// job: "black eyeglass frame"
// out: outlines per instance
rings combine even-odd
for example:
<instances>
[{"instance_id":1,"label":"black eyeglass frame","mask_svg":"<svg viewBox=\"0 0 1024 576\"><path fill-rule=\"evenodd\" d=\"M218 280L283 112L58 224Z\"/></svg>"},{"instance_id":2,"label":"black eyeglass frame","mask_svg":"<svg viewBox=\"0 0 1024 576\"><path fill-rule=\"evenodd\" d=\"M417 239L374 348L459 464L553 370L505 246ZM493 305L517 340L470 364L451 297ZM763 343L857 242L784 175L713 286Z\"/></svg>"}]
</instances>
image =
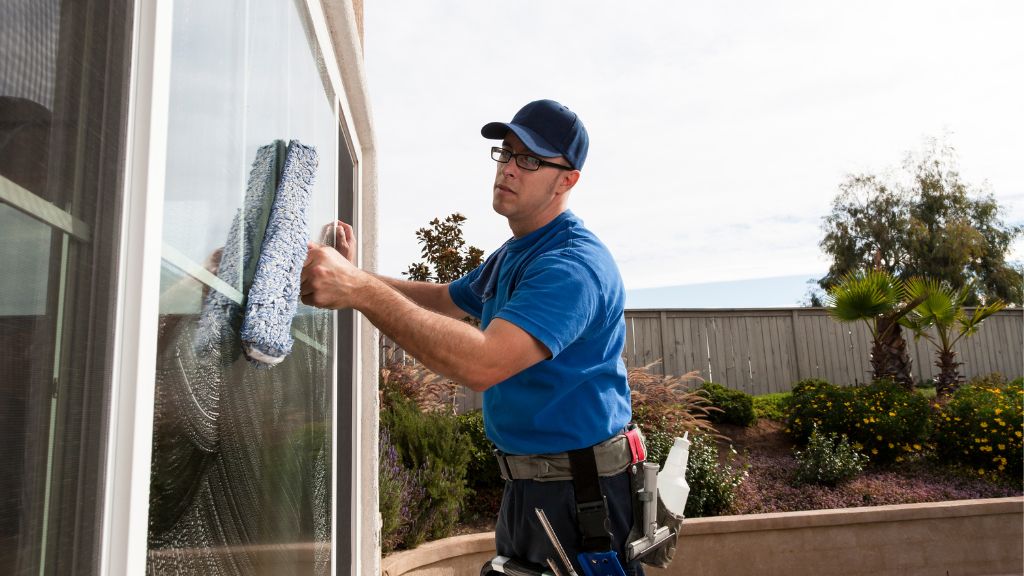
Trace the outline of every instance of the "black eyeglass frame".
<instances>
[{"instance_id":1,"label":"black eyeglass frame","mask_svg":"<svg viewBox=\"0 0 1024 576\"><path fill-rule=\"evenodd\" d=\"M535 171L539 170L540 166L547 166L569 171L575 170L573 167L550 162L531 154L521 153L515 153L510 150L500 147L491 147L491 154L492 160L501 163L507 163L514 158L518 167L528 171ZM538 164L535 168L523 164L519 158L535 160ZM501 156L507 154L509 157L502 161Z\"/></svg>"}]
</instances>

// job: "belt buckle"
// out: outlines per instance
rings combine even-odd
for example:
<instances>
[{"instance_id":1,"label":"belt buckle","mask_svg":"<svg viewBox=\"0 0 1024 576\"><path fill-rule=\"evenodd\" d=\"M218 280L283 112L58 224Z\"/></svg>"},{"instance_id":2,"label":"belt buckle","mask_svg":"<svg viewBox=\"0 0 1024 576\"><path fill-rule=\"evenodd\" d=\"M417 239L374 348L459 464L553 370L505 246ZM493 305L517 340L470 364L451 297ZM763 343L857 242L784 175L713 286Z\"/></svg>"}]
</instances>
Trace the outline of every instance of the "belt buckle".
<instances>
[{"instance_id":1,"label":"belt buckle","mask_svg":"<svg viewBox=\"0 0 1024 576\"><path fill-rule=\"evenodd\" d=\"M582 533L582 549L603 549L610 548L612 537L609 521L609 512L606 496L602 495L601 500L589 502L577 502L576 506L577 518L577 523Z\"/></svg>"}]
</instances>

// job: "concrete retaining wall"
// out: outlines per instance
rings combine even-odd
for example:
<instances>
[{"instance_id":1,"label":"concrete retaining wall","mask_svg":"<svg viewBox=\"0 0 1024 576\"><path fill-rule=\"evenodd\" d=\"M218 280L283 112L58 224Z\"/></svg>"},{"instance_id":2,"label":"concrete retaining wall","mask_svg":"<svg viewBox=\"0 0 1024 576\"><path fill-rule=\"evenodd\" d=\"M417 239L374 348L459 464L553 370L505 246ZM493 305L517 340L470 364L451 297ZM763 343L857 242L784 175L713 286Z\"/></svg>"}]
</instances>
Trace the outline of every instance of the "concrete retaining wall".
<instances>
[{"instance_id":1,"label":"concrete retaining wall","mask_svg":"<svg viewBox=\"0 0 1024 576\"><path fill-rule=\"evenodd\" d=\"M669 569L647 569L648 576L764 576L768 575L807 576L831 575L836 576L875 575L921 576L1024 575L1024 497L786 513L731 516L685 520L677 558ZM383 576L477 576L483 563L494 555L493 532L445 539L386 557L382 562Z\"/></svg>"}]
</instances>

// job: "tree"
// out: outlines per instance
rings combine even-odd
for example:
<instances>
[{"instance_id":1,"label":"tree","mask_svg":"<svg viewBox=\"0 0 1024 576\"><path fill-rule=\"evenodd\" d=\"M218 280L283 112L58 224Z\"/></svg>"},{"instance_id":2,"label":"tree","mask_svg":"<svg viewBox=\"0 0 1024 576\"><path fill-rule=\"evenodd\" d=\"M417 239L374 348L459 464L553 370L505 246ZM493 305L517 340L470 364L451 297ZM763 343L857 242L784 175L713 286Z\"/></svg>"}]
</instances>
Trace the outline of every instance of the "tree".
<instances>
[{"instance_id":1,"label":"tree","mask_svg":"<svg viewBox=\"0 0 1024 576\"><path fill-rule=\"evenodd\" d=\"M975 309L969 316L963 305L973 291L967 286L955 290L946 283L931 279L918 279L907 281L907 296L912 299L921 299L920 303L903 319L902 324L914 331L915 339L923 337L935 346L937 357L935 364L941 371L936 379L937 395L947 397L954 392L962 380L958 368L962 363L956 361L956 352L952 349L958 341L976 334L983 321L1006 306L1000 299ZM928 330L934 326L936 335L932 336Z\"/></svg>"},{"instance_id":2,"label":"tree","mask_svg":"<svg viewBox=\"0 0 1024 576\"><path fill-rule=\"evenodd\" d=\"M990 192L986 194L962 181L958 172L955 150L932 143L918 159L909 155L897 177L866 174L849 176L843 183L823 226L825 235L819 246L833 260L828 274L818 282L826 291L851 272L878 267L903 280L918 276L946 282L956 291L970 286L965 304L972 305L998 298L1019 305L1024 304L1024 267L1006 262L1006 256L1014 241L1024 233L1024 226L1005 224L1001 216L1001 208Z\"/></svg>"},{"instance_id":3,"label":"tree","mask_svg":"<svg viewBox=\"0 0 1024 576\"><path fill-rule=\"evenodd\" d=\"M483 251L466 243L463 237L462 224L466 221L466 217L459 213L453 213L442 221L436 218L431 221L430 227L417 229L416 235L421 246L421 255L424 261L412 264L404 274L411 280L428 282L449 283L463 276L481 264L483 260Z\"/></svg>"},{"instance_id":4,"label":"tree","mask_svg":"<svg viewBox=\"0 0 1024 576\"><path fill-rule=\"evenodd\" d=\"M841 322L865 321L872 334L871 364L873 380L891 379L909 390L913 389L914 383L911 371L912 360L906 350L906 342L903 338L900 321L922 301L919 297L909 298L903 282L884 270L872 270L865 273L852 273L845 276L835 285L830 288L826 298L826 304L832 317Z\"/></svg>"}]
</instances>

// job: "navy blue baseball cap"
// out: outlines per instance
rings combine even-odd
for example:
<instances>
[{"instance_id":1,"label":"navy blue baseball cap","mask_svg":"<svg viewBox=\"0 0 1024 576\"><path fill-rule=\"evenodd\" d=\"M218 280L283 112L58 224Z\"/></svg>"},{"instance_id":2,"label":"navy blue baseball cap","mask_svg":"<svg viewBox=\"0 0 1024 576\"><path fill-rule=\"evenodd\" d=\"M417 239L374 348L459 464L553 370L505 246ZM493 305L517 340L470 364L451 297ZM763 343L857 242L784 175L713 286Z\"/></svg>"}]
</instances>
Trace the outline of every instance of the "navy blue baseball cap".
<instances>
[{"instance_id":1,"label":"navy blue baseball cap","mask_svg":"<svg viewBox=\"0 0 1024 576\"><path fill-rule=\"evenodd\" d=\"M563 105L555 101L546 99L531 102L518 111L510 123L492 122L482 126L481 133L487 139L503 139L508 131L512 131L531 152L543 157L563 156L574 169L580 170L585 162L589 145L589 136L582 122L576 114Z\"/></svg>"}]
</instances>

